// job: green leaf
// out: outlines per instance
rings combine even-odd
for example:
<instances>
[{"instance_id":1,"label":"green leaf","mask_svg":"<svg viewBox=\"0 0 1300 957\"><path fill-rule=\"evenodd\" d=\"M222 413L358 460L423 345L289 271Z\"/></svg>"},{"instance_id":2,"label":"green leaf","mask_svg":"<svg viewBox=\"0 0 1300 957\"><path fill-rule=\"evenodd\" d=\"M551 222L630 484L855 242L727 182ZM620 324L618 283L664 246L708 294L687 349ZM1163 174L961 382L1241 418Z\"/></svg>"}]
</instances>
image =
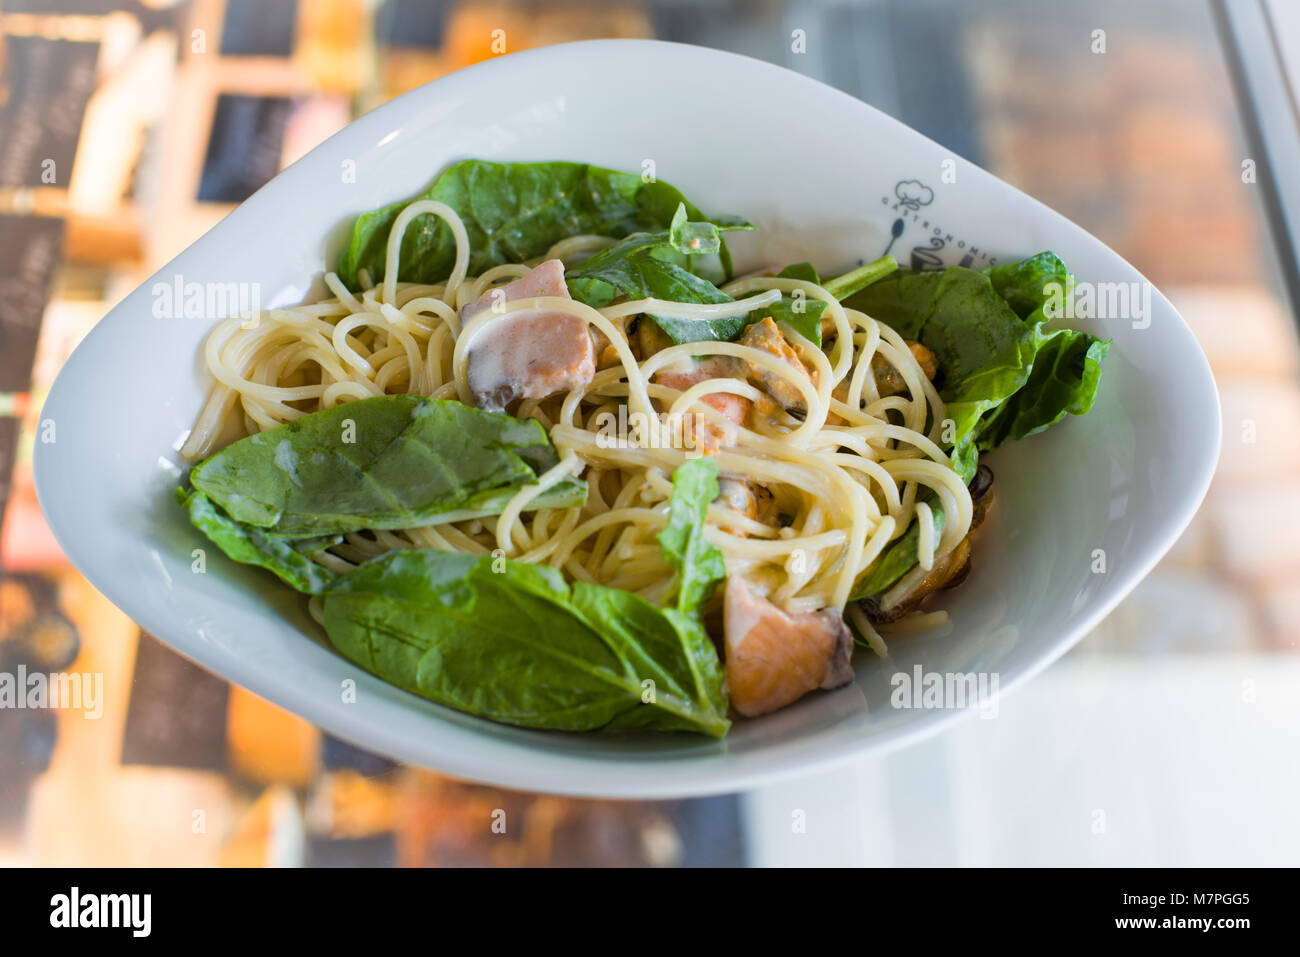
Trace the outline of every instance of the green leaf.
<instances>
[{"instance_id":1,"label":"green leaf","mask_svg":"<svg viewBox=\"0 0 1300 957\"><path fill-rule=\"evenodd\" d=\"M1096 398L1102 363L1110 344L1083 332L1060 330L1047 336L1037 352L1028 381L1012 398L987 415L979 426L977 444L980 451L988 451L1008 440L1018 440L1041 431L1062 420L1067 414L1084 415L1090 410Z\"/></svg>"},{"instance_id":2,"label":"green leaf","mask_svg":"<svg viewBox=\"0 0 1300 957\"><path fill-rule=\"evenodd\" d=\"M939 366L937 381L951 424L948 451L956 471L969 483L978 466L979 453L993 450L1004 441L1026 437L1059 422L1067 414L1083 415L1090 409L1098 392L1102 362L1109 344L1083 332L1047 329L1046 307L1055 294L1068 293L1074 279L1055 254L1044 252L1019 262L1002 265L978 272L951 265L942 271L902 271L879 280L849 298L845 303L885 323L905 338L918 340L934 352ZM916 522L860 577L853 596L876 595L916 563ZM937 524L943 512L935 511Z\"/></svg>"},{"instance_id":3,"label":"green leaf","mask_svg":"<svg viewBox=\"0 0 1300 957\"><path fill-rule=\"evenodd\" d=\"M746 322L760 321L765 316L771 316L777 323L786 323L798 333L818 347L822 345L821 326L821 319L828 305L825 301L811 298L798 299L784 294L781 299L771 305L750 313Z\"/></svg>"},{"instance_id":4,"label":"green leaf","mask_svg":"<svg viewBox=\"0 0 1300 957\"><path fill-rule=\"evenodd\" d=\"M917 564L920 532L919 520L914 519L902 536L890 543L886 548L859 577L854 587L850 600L857 600L879 594L891 586ZM945 524L945 514L942 508L932 508L933 541L938 542ZM933 505L938 499L928 488L918 496L918 500Z\"/></svg>"},{"instance_id":5,"label":"green leaf","mask_svg":"<svg viewBox=\"0 0 1300 957\"><path fill-rule=\"evenodd\" d=\"M677 609L684 614L695 614L711 597L717 585L727 575L722 552L706 540L704 532L709 504L717 498L719 493L717 463L710 457L698 457L687 461L677 468L673 476L673 493L669 504L668 522L658 536L661 553L665 559L678 573Z\"/></svg>"},{"instance_id":6,"label":"green leaf","mask_svg":"<svg viewBox=\"0 0 1300 957\"><path fill-rule=\"evenodd\" d=\"M398 394L359 400L301 417L285 425L239 440L193 468L190 480L237 522L292 539L371 529L411 528L449 511L499 512L522 486L535 483L540 473L558 460L544 428L537 422L478 410L459 403ZM586 483L570 478L547 490L530 507L572 507L585 501Z\"/></svg>"},{"instance_id":7,"label":"green leaf","mask_svg":"<svg viewBox=\"0 0 1300 957\"><path fill-rule=\"evenodd\" d=\"M769 314L777 323L785 323L819 348L822 344L821 321L828 305L824 300L784 293L780 300L770 306L752 311L746 319L746 324L758 321ZM815 268L807 262L793 264L778 272L777 278L797 279L822 285L839 301L899 268L891 256L886 256L874 262L867 264L841 276L824 282Z\"/></svg>"},{"instance_id":8,"label":"green leaf","mask_svg":"<svg viewBox=\"0 0 1300 957\"><path fill-rule=\"evenodd\" d=\"M566 283L572 297L595 308L605 307L620 297L632 300L650 298L685 303L723 303L733 301L705 277L698 274L695 263L721 244L721 229L748 227L720 227L712 223L687 221L685 207L678 207L670 229L658 232L634 234L566 271ZM694 320L652 315L652 319L677 343L701 341L728 341L736 337L747 323L745 316L706 320Z\"/></svg>"},{"instance_id":9,"label":"green leaf","mask_svg":"<svg viewBox=\"0 0 1300 957\"><path fill-rule=\"evenodd\" d=\"M723 243L722 232L717 225L707 222L690 222L684 202L678 206L671 223L668 236L669 244L677 251L687 256L710 255L718 253Z\"/></svg>"},{"instance_id":10,"label":"green leaf","mask_svg":"<svg viewBox=\"0 0 1300 957\"><path fill-rule=\"evenodd\" d=\"M952 265L943 271L897 272L870 285L847 300L846 304L884 322L906 339L918 340L934 352L939 366L938 384L946 403L946 415L953 422L951 452L957 470L967 482L973 475L978 461L973 440L981 418L1019 390L1027 380L1038 343L1034 328L1023 321L997 293L987 275Z\"/></svg>"},{"instance_id":11,"label":"green leaf","mask_svg":"<svg viewBox=\"0 0 1300 957\"><path fill-rule=\"evenodd\" d=\"M635 707L620 714L606 727L696 731L722 737L730 725L726 718L729 703L725 688L725 673L717 650L697 616L669 608L660 609L627 592L579 582L573 586L574 606L598 633L616 640L640 677L641 702L644 706L647 677L654 682L654 695L659 708ZM665 688L670 696L666 701L659 700Z\"/></svg>"},{"instance_id":12,"label":"green leaf","mask_svg":"<svg viewBox=\"0 0 1300 957\"><path fill-rule=\"evenodd\" d=\"M775 278L794 279L821 284L821 278L815 267L809 262L802 262L789 265L780 271Z\"/></svg>"},{"instance_id":13,"label":"green leaf","mask_svg":"<svg viewBox=\"0 0 1300 957\"><path fill-rule=\"evenodd\" d=\"M1021 318L1028 318L1050 298L1049 284L1056 284L1066 296L1073 287L1075 281L1062 261L1052 252L1046 251L1021 261L990 267L983 271L989 278L994 289Z\"/></svg>"},{"instance_id":14,"label":"green leaf","mask_svg":"<svg viewBox=\"0 0 1300 957\"><path fill-rule=\"evenodd\" d=\"M177 501L187 509L191 522L229 557L238 562L260 566L271 571L292 587L305 593L316 594L325 588L335 577L333 572L311 560L300 543L296 544L284 538L235 521L222 511L201 491L177 488L175 494ZM311 541L312 551L338 543L333 539Z\"/></svg>"},{"instance_id":15,"label":"green leaf","mask_svg":"<svg viewBox=\"0 0 1300 957\"><path fill-rule=\"evenodd\" d=\"M727 732L726 703L698 678L693 635L683 633L678 615L660 610L629 593L582 582L570 588L557 570L479 556L423 550L391 552L364 564L324 590L322 617L331 642L346 657L391 683L443 705L511 725L572 731L638 727L665 730L689 730L720 737Z\"/></svg>"},{"instance_id":16,"label":"green leaf","mask_svg":"<svg viewBox=\"0 0 1300 957\"><path fill-rule=\"evenodd\" d=\"M704 221L708 219L675 188L662 181L644 182L640 176L575 162L503 163L469 160L451 166L420 196L360 215L354 224L350 241L338 264L337 273L349 288L359 288L358 270L365 269L374 283L382 281L389 230L402 208L419 198L443 202L460 214L470 240L469 275L476 275L498 264L523 262L541 255L561 239L583 233L620 238L639 231L668 229L678 207L684 204L690 220ZM426 213L412 220L402 238L399 280L434 284L447 279L453 267L456 251L450 228L438 217ZM724 243L720 245L713 262L713 278L721 280L730 274L730 259ZM729 228L742 223L731 216L707 220Z\"/></svg>"}]
</instances>

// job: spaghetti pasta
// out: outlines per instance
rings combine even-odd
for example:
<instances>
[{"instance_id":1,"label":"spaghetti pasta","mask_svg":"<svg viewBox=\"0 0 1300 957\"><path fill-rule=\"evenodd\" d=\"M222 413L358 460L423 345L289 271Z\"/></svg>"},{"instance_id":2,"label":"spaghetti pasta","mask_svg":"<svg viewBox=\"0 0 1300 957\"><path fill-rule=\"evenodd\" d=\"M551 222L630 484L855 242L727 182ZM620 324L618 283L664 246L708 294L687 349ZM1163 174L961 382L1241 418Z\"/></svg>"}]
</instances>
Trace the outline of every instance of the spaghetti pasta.
<instances>
[{"instance_id":1,"label":"spaghetti pasta","mask_svg":"<svg viewBox=\"0 0 1300 957\"><path fill-rule=\"evenodd\" d=\"M734 302L696 304L647 299L617 302L599 309L559 296L528 297L476 312L468 309L490 290L520 277L544 259L575 263L611 245L606 237L579 235L561 240L536 259L468 275L469 237L455 209L426 199L404 207L389 232L382 283L353 293L331 272L324 277L331 298L307 305L269 310L252 323L227 319L212 330L202 360L215 383L181 452L191 460L203 459L234 437L264 431L311 412L369 396L404 393L470 402L467 368L472 346L490 330L537 309L578 318L604 348L590 383L537 400L523 399L514 414L544 423L561 461L494 514L450 512L419 528L353 533L316 560L340 568L397 547L494 554L560 569L568 579L627 589L655 602L672 578L654 538L666 523L674 469L699 452L673 424L690 417L696 433L708 428L731 439L712 451L722 476L763 489L774 517L763 520L720 501L709 507L706 538L721 550L729 573L739 574L788 613L847 607L857 578L918 518L922 574L964 539L972 521L972 497L940 445L944 403L903 339L894 330L843 304L816 281L759 276L736 280L722 288ZM803 367L741 342L689 341L645 354L632 331L645 313L687 321L747 315L794 293L826 303L827 350L782 327ZM398 281L403 230L426 214L445 221L456 241L455 263L447 280L431 285ZM658 374L715 356L776 378L802 399L802 414L792 415L742 376L716 377L676 389ZM545 489L570 475L587 479L586 504L566 509L528 507ZM641 434L609 441L601 427L620 415L640 414ZM881 397L872 365L884 363L903 380L901 392ZM848 617L871 647L883 654L883 639L855 605ZM745 422L728 419L712 401L732 397L753 407ZM934 536L931 509L944 512L943 532Z\"/></svg>"}]
</instances>

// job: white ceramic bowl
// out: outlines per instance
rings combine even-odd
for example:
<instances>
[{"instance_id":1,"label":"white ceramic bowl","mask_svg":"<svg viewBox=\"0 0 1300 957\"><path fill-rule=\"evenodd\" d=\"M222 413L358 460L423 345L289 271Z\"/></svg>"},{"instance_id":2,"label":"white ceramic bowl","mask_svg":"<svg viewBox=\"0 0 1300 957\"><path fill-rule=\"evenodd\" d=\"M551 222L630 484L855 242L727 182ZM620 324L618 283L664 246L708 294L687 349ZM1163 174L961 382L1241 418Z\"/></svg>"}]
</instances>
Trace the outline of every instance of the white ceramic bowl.
<instances>
[{"instance_id":1,"label":"white ceramic bowl","mask_svg":"<svg viewBox=\"0 0 1300 957\"><path fill-rule=\"evenodd\" d=\"M975 266L1053 249L1083 281L1143 283L1139 272L1078 226L876 110L800 74L740 56L663 42L610 40L570 44L502 57L428 84L359 119L276 178L111 312L77 349L58 378L41 416L55 423L56 442L36 445L36 477L42 508L66 552L90 581L137 622L186 657L361 746L450 774L518 788L575 794L662 797L732 791L916 740L964 712L894 709L889 703L890 677L898 671L997 673L1002 694L1048 665L1098 622L1148 572L1186 526L1208 486L1221 436L1217 396L1207 363L1184 322L1157 292L1146 328L1122 319L1075 323L1113 341L1095 410L994 455L999 505L978 547L972 577L945 598L953 623L946 637L896 642L889 662L859 654L857 683L834 693L817 693L770 717L737 723L724 742L686 735L631 737L558 734L509 728L441 708L361 672L330 649L305 610L305 600L260 570L233 564L210 548L206 574L193 572L191 550L206 544L172 501L180 442L202 400L199 347L215 319L160 319L153 316L155 282L260 283L263 306L300 301L336 256L353 215L418 193L444 166L465 157L511 160L572 159L635 171L647 163L708 211L741 213L763 228L736 243L741 263L811 259L827 273L882 254L900 217L904 228L890 250L906 264L917 246L952 264L971 254ZM356 702L345 703L342 687L356 681ZM1095 573L1097 549L1105 553L1105 572Z\"/></svg>"}]
</instances>

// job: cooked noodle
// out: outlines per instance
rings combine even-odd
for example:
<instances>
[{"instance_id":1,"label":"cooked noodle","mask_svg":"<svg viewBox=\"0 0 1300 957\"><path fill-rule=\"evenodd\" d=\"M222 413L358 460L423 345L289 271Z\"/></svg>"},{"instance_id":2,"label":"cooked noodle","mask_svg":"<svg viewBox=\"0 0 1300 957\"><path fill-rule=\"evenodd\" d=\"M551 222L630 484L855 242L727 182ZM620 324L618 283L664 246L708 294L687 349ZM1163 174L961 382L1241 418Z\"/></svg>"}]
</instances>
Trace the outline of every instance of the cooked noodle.
<instances>
[{"instance_id":1,"label":"cooked noodle","mask_svg":"<svg viewBox=\"0 0 1300 957\"><path fill-rule=\"evenodd\" d=\"M783 527L761 523L718 500L709 508L707 537L723 551L728 573L739 573L789 612L846 606L857 576L919 515L923 575L965 537L973 516L970 494L939 446L944 414L942 401L900 335L861 312L843 307L819 284L794 279L744 278L723 288L740 303L699 305L642 300L597 309L560 297L517 300L477 313L461 328L461 309L545 259L579 260L610 244L604 237L575 236L562 241L533 263L493 267L477 277L466 276L469 243L459 216L443 203L419 201L404 208L389 236L383 283L353 294L331 272L324 279L334 297L314 304L268 310L252 323L236 317L220 323L208 338L202 357L215 383L181 452L193 461L208 455L232 438L272 428L311 412L363 397L400 393L470 401L466 368L469 345L488 325L537 308L578 316L608 341L613 353L584 388L521 404L514 414L539 419L548 429L561 461L534 485L522 488L498 515L453 512L417 529L357 532L317 560L337 569L400 546L495 554L559 567L569 579L625 588L657 603L673 580L654 538L666 520L672 473L693 452L672 438L673 416L689 414L735 431L735 442L716 452L720 474L759 483L772 493ZM795 291L825 302L835 335L827 353L787 330L813 378L763 350L733 342L705 341L671 346L638 361L627 334L634 317L647 312L692 320L747 313ZM650 381L655 372L689 357L734 356L780 377L797 391L807 407L801 421L778 408L752 428L729 422L701 399L718 391L758 400L759 390L741 379L710 379L683 391ZM397 281L401 233L413 218L429 213L446 221L457 241L455 267L444 284L423 285ZM571 474L587 478L588 502L579 508L528 510L543 489ZM609 442L600 430L601 416L622 406L651 424L639 442ZM880 398L870 366L879 354L907 384L904 394ZM930 530L930 506L916 500L920 488L932 489L946 520L937 542ZM883 640L855 605L848 614L866 640L883 653Z\"/></svg>"}]
</instances>

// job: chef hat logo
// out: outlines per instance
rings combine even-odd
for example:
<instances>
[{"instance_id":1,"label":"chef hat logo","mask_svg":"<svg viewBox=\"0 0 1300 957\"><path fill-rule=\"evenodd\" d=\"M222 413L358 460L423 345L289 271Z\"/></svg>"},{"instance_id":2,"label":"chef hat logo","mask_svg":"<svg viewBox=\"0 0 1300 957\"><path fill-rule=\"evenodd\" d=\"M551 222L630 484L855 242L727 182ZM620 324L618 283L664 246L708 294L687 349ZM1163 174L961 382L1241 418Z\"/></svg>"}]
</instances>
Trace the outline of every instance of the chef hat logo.
<instances>
[{"instance_id":1,"label":"chef hat logo","mask_svg":"<svg viewBox=\"0 0 1300 957\"><path fill-rule=\"evenodd\" d=\"M899 182L895 188L895 194L902 205L910 209L915 210L930 204L933 200L934 196L933 190L918 180L913 179Z\"/></svg>"}]
</instances>

